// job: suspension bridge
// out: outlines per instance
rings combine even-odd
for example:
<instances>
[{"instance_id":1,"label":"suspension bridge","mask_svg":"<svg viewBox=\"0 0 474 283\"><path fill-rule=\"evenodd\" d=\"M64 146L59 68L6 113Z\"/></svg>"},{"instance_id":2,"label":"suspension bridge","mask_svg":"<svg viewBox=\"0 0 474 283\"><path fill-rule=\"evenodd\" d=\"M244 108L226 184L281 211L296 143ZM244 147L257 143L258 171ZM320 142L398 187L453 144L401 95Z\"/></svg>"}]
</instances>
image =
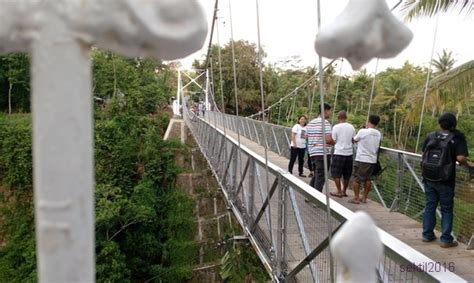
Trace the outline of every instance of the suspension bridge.
<instances>
[{"instance_id":1,"label":"suspension bridge","mask_svg":"<svg viewBox=\"0 0 474 283\"><path fill-rule=\"evenodd\" d=\"M467 247L468 235L457 234L460 246L448 250L442 249L435 243L422 243L420 216L423 212L424 200L419 167L420 155L382 147L381 156L386 169L380 180L374 180L374 192L366 205L354 205L338 198L327 201L324 192L320 193L307 184L310 179L297 177L286 172L289 154L289 138L291 129L248 118L209 111L202 117L198 117L184 107L183 119L196 140L235 215L264 265L274 280L284 282L331 282L328 243L328 233L337 233L338 228L358 210L365 210L376 220L384 247L384 257L376 270L380 282L471 282L474 278L471 266L474 259L474 252ZM458 185L473 193L468 173L459 167ZM455 219L455 230L462 231L462 226L467 224ZM333 230L327 231L328 218ZM329 203L331 217L326 216ZM270 149L265 160L265 147ZM354 241L364 241L355 237ZM330 187L334 189L332 181ZM337 261L334 266L337 270Z\"/></svg>"},{"instance_id":2,"label":"suspension bridge","mask_svg":"<svg viewBox=\"0 0 474 283\"><path fill-rule=\"evenodd\" d=\"M454 235L461 244L455 248L443 251L434 243L421 243L420 217L423 212L423 186L420 180L419 155L389 148L381 148L382 161L387 168L382 176L374 182L374 192L366 205L354 206L329 196L332 185L328 180L322 194L307 184L307 180L296 177L286 172L289 143L289 128L268 123L266 117L272 106L265 107L258 5L257 1L258 60L260 81L261 111L250 117L239 117L237 82L231 18L232 71L234 75L235 115L222 114L214 98L208 69L213 67L209 51L206 59L204 87L206 115L199 118L186 107L185 86L179 73L177 101L174 111L191 132L208 163L231 209L274 282L336 282L345 276L340 263L334 260L329 250L331 238L345 222L353 218L355 210L365 210L375 219L384 249L383 257L374 269L379 282L474 282L473 221L472 201L474 188L471 177L465 169L458 168L455 204L469 221L461 222L461 213L454 213ZM141 1L139 5L132 0L116 1L71 1L25 1L20 5L7 1L0 11L6 24L0 31L0 52L30 52L32 56L32 70L33 146L35 221L39 282L94 282L94 178L92 112L92 73L88 50L93 46L113 51L128 56L153 56L170 60L183 57L199 49L204 41L207 29L202 9L193 1ZM209 44L211 50L218 5L216 0ZM318 79L323 82L322 56L318 57ZM324 102L322 82L320 88L320 103ZM365 241L353 234L355 243ZM318 29L320 25L320 9L318 0ZM196 79L192 77L191 82L200 86ZM296 96L296 91L284 98ZM366 270L349 270L354 273ZM426 86L422 111L426 97Z\"/></svg>"},{"instance_id":3,"label":"suspension bridge","mask_svg":"<svg viewBox=\"0 0 474 283\"><path fill-rule=\"evenodd\" d=\"M284 101L289 100L289 112L293 111L298 91L316 81L323 82L323 72L335 59L324 67L319 55L318 72L272 105L266 106L264 98L258 4L257 0L258 62L260 69L260 92L262 104L258 113L245 117L239 115L239 106L231 8L229 4L232 57L231 66L224 66L233 70L234 82L235 115L224 114L218 109L225 109L223 98L221 56L218 29L217 34L218 61L221 101L215 101L214 91L213 64L210 59L214 23L217 19L218 4L216 0L208 54L205 65L206 70L196 72L205 79L202 86L187 74L190 80L184 87L179 73L177 99L182 102L188 99L185 94L186 87L194 83L203 90L206 111L199 116L196 111L190 111L186 105L175 107L177 116L181 116L197 142L223 192L229 205L273 281L278 282L332 282L343 279L344 273L339 263L332 258L329 247L332 237L345 222L353 217L355 211L364 210L375 220L384 248L384 254L375 271L379 282L474 282L474 272L471 267L474 258L473 213L472 209L473 189L472 177L465 168L457 168L456 192L453 235L461 245L451 249L441 249L437 243L423 243L421 236L421 220L424 209L424 191L420 169L421 155L390 148L381 147L380 158L386 171L373 181L373 189L366 204L360 205L349 204L344 198L330 198L329 191L334 190L334 183L326 178L326 185L322 193L308 185L309 179L294 176L286 171L289 155L291 129L267 122L267 115L277 107L279 112ZM376 77L374 76L369 97L367 117L370 113ZM425 106L426 95L431 73L427 73L421 114ZM319 83L320 104L324 103L323 83ZM416 144L418 149L423 117L421 115ZM313 96L308 102L310 112L316 102ZM356 244L365 240L353 235Z\"/></svg>"}]
</instances>

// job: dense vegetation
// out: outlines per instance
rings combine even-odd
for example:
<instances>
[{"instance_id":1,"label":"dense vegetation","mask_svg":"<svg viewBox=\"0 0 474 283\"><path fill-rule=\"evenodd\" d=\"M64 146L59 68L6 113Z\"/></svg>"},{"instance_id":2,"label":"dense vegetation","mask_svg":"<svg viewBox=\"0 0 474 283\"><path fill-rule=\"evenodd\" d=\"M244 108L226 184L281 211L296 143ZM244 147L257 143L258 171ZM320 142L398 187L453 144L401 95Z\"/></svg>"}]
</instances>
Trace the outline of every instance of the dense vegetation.
<instances>
[{"instance_id":1,"label":"dense vegetation","mask_svg":"<svg viewBox=\"0 0 474 283\"><path fill-rule=\"evenodd\" d=\"M385 134L384 145L413 151L415 147L427 74L427 69L406 62L401 68L389 68L376 74L371 112L380 115L382 119L380 127ZM467 135L471 151L474 151L474 99L472 85L474 74L474 61L467 62L453 69L455 59L449 51L443 50L434 61L427 94L421 137L438 128L436 121L439 114L445 111L455 112L459 120L459 128ZM299 70L285 67L288 62L265 65L263 85L265 96L265 105L274 105L267 114L271 122L288 126L294 124L299 115L303 114L314 117L319 101L319 84L318 79L301 87L299 86L316 74L317 70L310 68ZM369 107L369 100L374 77L364 69L349 76L338 74L340 61L336 61L333 65L327 67L324 73L324 85L325 100L335 107L334 112L345 110L349 113L349 120L358 127L364 124ZM234 41L235 50L239 114L245 116L260 112L261 110L257 45L246 41ZM228 113L235 113L234 82L231 46L229 42L221 48L222 82L219 73L219 46L214 45L212 51L215 100L220 109ZM195 60L194 66L201 69L204 62ZM280 99L292 92L292 96L280 102Z\"/></svg>"},{"instance_id":2,"label":"dense vegetation","mask_svg":"<svg viewBox=\"0 0 474 283\"><path fill-rule=\"evenodd\" d=\"M94 76L94 94L96 98L95 124L96 196L96 233L97 281L102 282L120 282L143 281L158 277L164 282L175 282L184 281L192 276L193 262L188 260L195 255L193 201L180 190L175 188L175 177L181 170L174 164L174 155L184 149L180 144L162 141L162 137L169 118L163 113L175 85L174 70L158 61L138 58L127 59L97 50L92 52ZM0 114L0 180L1 198L0 238L2 242L0 250L0 282L36 282L36 268L32 190L31 121L30 114L17 114L29 111L28 55L12 54L1 58L0 85L1 93L0 104L3 111L17 113L12 115ZM11 100L4 99L11 94Z\"/></svg>"}]
</instances>

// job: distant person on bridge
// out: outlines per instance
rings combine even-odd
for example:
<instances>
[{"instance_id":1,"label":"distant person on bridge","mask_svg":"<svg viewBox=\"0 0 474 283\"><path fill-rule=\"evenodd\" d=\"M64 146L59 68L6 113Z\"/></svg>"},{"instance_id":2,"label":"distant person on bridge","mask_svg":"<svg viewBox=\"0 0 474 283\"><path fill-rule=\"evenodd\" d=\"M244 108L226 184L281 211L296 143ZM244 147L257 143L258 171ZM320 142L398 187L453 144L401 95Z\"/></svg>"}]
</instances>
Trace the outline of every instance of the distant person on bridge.
<instances>
[{"instance_id":1,"label":"distant person on bridge","mask_svg":"<svg viewBox=\"0 0 474 283\"><path fill-rule=\"evenodd\" d=\"M340 111L337 116L338 122L332 129L332 138L335 142L335 150L332 158L331 167L331 175L334 179L336 185L337 191L336 193L329 193L333 196L338 197L345 197L347 196L346 192L352 172L353 160L353 139L355 135L355 129L353 125L347 122L347 115L345 111ZM343 179L343 187L341 191L341 176Z\"/></svg>"},{"instance_id":2,"label":"distant person on bridge","mask_svg":"<svg viewBox=\"0 0 474 283\"><path fill-rule=\"evenodd\" d=\"M304 158L306 147L306 139L307 137L305 125L306 125L306 117L303 115L298 118L298 123L293 126L291 136L291 144L290 159L288 167L288 171L293 175L293 167L297 157L298 157L298 171L300 177L307 177L303 174Z\"/></svg>"},{"instance_id":3,"label":"distant person on bridge","mask_svg":"<svg viewBox=\"0 0 474 283\"><path fill-rule=\"evenodd\" d=\"M352 186L354 193L354 198L349 201L350 203L359 204L360 202L367 203L367 198L371 188L371 177L377 161L377 154L379 149L381 138L381 133L375 129L380 121L380 117L377 115L370 115L367 123L366 128L360 129L357 134L352 140L357 144L357 149L353 172L353 176L354 180ZM361 182L364 186L364 192L361 200L359 196Z\"/></svg>"},{"instance_id":4,"label":"distant person on bridge","mask_svg":"<svg viewBox=\"0 0 474 283\"><path fill-rule=\"evenodd\" d=\"M202 100L199 104L199 110L201 115L202 113L202 117L204 117L206 109L206 106L204 102Z\"/></svg>"},{"instance_id":5,"label":"distant person on bridge","mask_svg":"<svg viewBox=\"0 0 474 283\"><path fill-rule=\"evenodd\" d=\"M331 153L332 146L335 142L332 138L332 128L330 123L327 119L331 117L332 109L329 104L326 103L318 107L318 117L310 121L306 127L308 136L308 141L307 139L309 155L315 167L315 174L310 181L310 185L322 193L325 181L324 162L324 155L323 144L326 143L326 152L328 169L330 167ZM323 122L325 129L325 137L323 137Z\"/></svg>"},{"instance_id":6,"label":"distant person on bridge","mask_svg":"<svg viewBox=\"0 0 474 283\"><path fill-rule=\"evenodd\" d=\"M455 115L451 113L444 113L439 117L438 122L441 130L428 135L423 144L422 169L423 181L425 193L425 209L423 217L423 227L422 238L423 242L430 242L436 240L434 230L436 223L436 209L439 202L441 209L441 235L440 239L442 248L456 247L458 244L451 235L453 222L453 213L455 189L456 169L456 161L472 170L474 167L474 163L467 160L468 150L466 139L463 133L456 129L457 121Z\"/></svg>"}]
</instances>

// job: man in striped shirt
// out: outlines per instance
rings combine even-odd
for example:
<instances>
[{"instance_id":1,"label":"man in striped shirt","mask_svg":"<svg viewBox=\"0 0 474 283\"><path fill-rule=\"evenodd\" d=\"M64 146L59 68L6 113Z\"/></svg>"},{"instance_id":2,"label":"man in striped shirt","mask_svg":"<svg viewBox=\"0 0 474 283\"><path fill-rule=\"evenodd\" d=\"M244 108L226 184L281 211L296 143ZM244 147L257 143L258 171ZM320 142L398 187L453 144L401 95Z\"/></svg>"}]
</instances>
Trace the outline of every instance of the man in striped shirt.
<instances>
[{"instance_id":1,"label":"man in striped shirt","mask_svg":"<svg viewBox=\"0 0 474 283\"><path fill-rule=\"evenodd\" d=\"M310 181L310 185L322 193L325 181L324 160L323 141L326 145L326 151L328 170L330 165L332 145L334 145L334 141L332 138L332 129L331 125L327 119L332 116L331 106L325 103L322 107L321 104L318 109L319 110L318 117L314 119L306 126L308 139L307 141L308 151L315 168L316 173ZM323 139L323 121L325 128L325 136Z\"/></svg>"}]
</instances>

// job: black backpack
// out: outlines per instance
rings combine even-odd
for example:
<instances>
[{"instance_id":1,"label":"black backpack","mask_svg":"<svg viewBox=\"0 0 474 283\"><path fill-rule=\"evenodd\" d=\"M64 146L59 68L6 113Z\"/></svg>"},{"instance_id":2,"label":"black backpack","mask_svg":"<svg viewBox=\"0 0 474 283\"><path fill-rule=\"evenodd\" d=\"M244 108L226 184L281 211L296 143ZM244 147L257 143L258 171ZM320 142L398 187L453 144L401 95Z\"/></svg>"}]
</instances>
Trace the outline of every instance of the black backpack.
<instances>
[{"instance_id":1,"label":"black backpack","mask_svg":"<svg viewBox=\"0 0 474 283\"><path fill-rule=\"evenodd\" d=\"M423 152L421 165L423 178L427 180L437 182L450 180L452 177L455 164L453 161L452 151L449 145L454 136L454 133L444 134L437 132L431 135Z\"/></svg>"}]
</instances>

